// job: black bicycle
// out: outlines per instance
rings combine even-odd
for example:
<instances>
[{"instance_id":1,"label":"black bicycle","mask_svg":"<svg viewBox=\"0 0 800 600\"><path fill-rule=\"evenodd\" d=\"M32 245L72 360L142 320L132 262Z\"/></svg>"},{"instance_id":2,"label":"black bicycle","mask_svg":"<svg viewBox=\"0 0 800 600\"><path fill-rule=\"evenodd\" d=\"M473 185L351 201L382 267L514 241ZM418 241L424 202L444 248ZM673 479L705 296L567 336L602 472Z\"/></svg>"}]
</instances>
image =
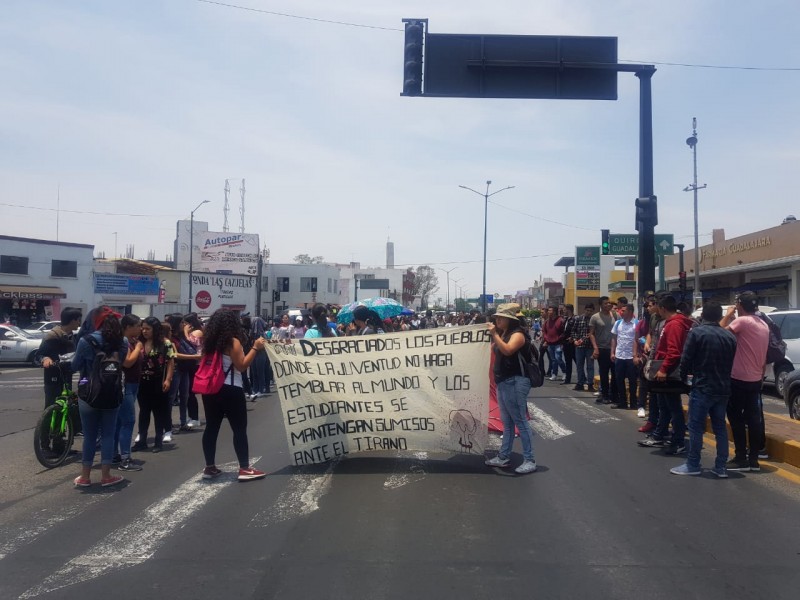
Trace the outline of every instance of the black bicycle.
<instances>
[{"instance_id":1,"label":"black bicycle","mask_svg":"<svg viewBox=\"0 0 800 600\"><path fill-rule=\"evenodd\" d=\"M70 389L71 374L69 370L69 355L59 356L59 373L62 386L62 390L53 405L47 407L38 420L34 434L34 450L38 461L46 468L54 468L63 464L69 455L72 447L76 431L75 423L79 421L78 403L77 394Z\"/></svg>"}]
</instances>

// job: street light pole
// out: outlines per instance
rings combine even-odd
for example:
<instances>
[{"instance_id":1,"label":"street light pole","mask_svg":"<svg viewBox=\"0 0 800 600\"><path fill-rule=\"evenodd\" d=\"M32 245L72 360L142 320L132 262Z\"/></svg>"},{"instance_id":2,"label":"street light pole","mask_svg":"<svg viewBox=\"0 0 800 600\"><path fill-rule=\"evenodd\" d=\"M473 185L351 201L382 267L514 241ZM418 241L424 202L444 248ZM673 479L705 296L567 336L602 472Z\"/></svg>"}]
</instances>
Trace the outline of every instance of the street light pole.
<instances>
[{"instance_id":1,"label":"street light pole","mask_svg":"<svg viewBox=\"0 0 800 600\"><path fill-rule=\"evenodd\" d=\"M193 291L192 289L193 267L193 233L194 229L193 225L194 221L194 214L203 204L211 202L208 200L203 200L190 214L190 237L189 260L189 288L188 311L190 314L192 310Z\"/></svg>"},{"instance_id":2,"label":"street light pole","mask_svg":"<svg viewBox=\"0 0 800 600\"><path fill-rule=\"evenodd\" d=\"M482 193L463 185L459 185L459 187L473 192L484 197L485 202L484 219L484 233L483 256L483 286L482 311L485 315L487 311L486 286L487 256L488 219L488 199L492 196L509 189L513 189L516 186L509 186L489 194L489 188L491 184L491 180L486 180L486 192Z\"/></svg>"},{"instance_id":3,"label":"street light pole","mask_svg":"<svg viewBox=\"0 0 800 600\"><path fill-rule=\"evenodd\" d=\"M440 270L446 273L447 277L447 284L446 305L446 309L450 310L449 309L450 299L450 281L449 276L452 271L459 267L454 267L449 270L438 268Z\"/></svg>"},{"instance_id":4,"label":"street light pole","mask_svg":"<svg viewBox=\"0 0 800 600\"><path fill-rule=\"evenodd\" d=\"M697 162L696 147L698 142L696 129L697 123L696 117L693 117L693 130L692 135L685 141L693 153L693 183L687 186L683 191L693 191L694 211L694 279L693 302L695 308L702 306L702 294L700 286L700 253L699 240L698 217L698 190L706 188L707 185L698 186L697 181Z\"/></svg>"}]
</instances>

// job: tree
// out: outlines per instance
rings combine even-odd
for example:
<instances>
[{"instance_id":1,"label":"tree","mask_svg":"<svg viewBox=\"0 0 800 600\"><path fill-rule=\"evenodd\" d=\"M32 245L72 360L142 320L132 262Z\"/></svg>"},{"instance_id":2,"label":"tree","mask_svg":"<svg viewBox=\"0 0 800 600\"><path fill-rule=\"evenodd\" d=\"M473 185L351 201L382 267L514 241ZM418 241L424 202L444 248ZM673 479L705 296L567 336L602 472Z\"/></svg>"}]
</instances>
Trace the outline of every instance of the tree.
<instances>
[{"instance_id":1,"label":"tree","mask_svg":"<svg viewBox=\"0 0 800 600\"><path fill-rule=\"evenodd\" d=\"M311 257L310 255L306 254L301 254L294 257L294 262L298 264L320 264L324 262L324 257L320 256Z\"/></svg>"},{"instance_id":2,"label":"tree","mask_svg":"<svg viewBox=\"0 0 800 600\"><path fill-rule=\"evenodd\" d=\"M455 298L455 310L459 312L467 312L473 308L471 304L467 302L467 300L463 298Z\"/></svg>"},{"instance_id":3,"label":"tree","mask_svg":"<svg viewBox=\"0 0 800 600\"><path fill-rule=\"evenodd\" d=\"M415 296L420 296L422 308L427 308L428 304L428 299L431 294L438 290L438 279L433 268L426 265L422 265L417 268L415 274L413 292Z\"/></svg>"}]
</instances>

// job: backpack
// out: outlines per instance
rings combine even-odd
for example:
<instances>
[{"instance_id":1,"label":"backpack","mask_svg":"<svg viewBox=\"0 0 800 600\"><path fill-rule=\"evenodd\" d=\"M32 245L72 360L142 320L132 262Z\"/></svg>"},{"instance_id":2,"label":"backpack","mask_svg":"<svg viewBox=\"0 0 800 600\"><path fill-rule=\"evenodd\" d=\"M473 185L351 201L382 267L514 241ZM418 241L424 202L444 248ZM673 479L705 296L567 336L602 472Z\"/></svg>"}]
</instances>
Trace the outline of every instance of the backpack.
<instances>
[{"instance_id":1,"label":"backpack","mask_svg":"<svg viewBox=\"0 0 800 600\"><path fill-rule=\"evenodd\" d=\"M231 371L233 367L233 362L227 371L223 371L222 353L217 352L201 357L198 369L194 376L192 387L192 392L206 395L218 393L222 387L226 377Z\"/></svg>"},{"instance_id":2,"label":"backpack","mask_svg":"<svg viewBox=\"0 0 800 600\"><path fill-rule=\"evenodd\" d=\"M525 343L517 354L521 371L523 376L528 378L533 388L542 387L544 380L543 369L539 358L541 358L537 349L532 343L528 335L524 333ZM525 354L525 359L522 358Z\"/></svg>"},{"instance_id":3,"label":"backpack","mask_svg":"<svg viewBox=\"0 0 800 600\"><path fill-rule=\"evenodd\" d=\"M91 369L88 375L88 382L84 390L83 400L93 408L98 409L114 409L120 406L122 399L122 365L117 351L109 352L100 344L94 336L90 335L85 338L90 344L94 350L95 354Z\"/></svg>"},{"instance_id":4,"label":"backpack","mask_svg":"<svg viewBox=\"0 0 800 600\"><path fill-rule=\"evenodd\" d=\"M197 355L198 352L196 346L184 338L178 338L177 350L180 354L189 355ZM197 370L197 361L195 360L184 359L184 360L175 360L176 369L182 372L193 373Z\"/></svg>"},{"instance_id":5,"label":"backpack","mask_svg":"<svg viewBox=\"0 0 800 600\"><path fill-rule=\"evenodd\" d=\"M785 358L787 344L782 338L780 327L769 317L766 314L759 312L759 317L768 325L769 331L769 342L766 357L766 363L771 364L779 361Z\"/></svg>"}]
</instances>

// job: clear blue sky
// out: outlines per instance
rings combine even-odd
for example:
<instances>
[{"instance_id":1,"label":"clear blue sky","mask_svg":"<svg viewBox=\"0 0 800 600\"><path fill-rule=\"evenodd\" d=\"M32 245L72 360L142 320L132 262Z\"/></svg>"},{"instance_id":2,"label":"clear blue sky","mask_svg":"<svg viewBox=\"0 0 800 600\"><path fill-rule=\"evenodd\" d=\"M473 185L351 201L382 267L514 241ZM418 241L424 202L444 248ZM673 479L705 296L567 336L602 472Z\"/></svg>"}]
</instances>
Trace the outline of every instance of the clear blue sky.
<instances>
[{"instance_id":1,"label":"clear blue sky","mask_svg":"<svg viewBox=\"0 0 800 600\"><path fill-rule=\"evenodd\" d=\"M555 35L598 35L619 37L619 59L641 62L800 69L800 5L795 1L510 1L491 3L466 0L353 2L238 0L242 7L376 27L357 27L243 10L190 0L6 0L0 25L0 66L5 77L0 98L0 233L50 239L56 237L56 196L60 184L62 210L147 215L143 218L61 212L59 239L90 244L112 256L116 230L120 254L131 243L140 259L153 249L159 259L172 252L175 224L203 199L212 200L195 214L221 231L224 179L232 179L231 230L239 231L238 184L246 178L246 230L259 234L276 262L289 262L296 254L322 255L326 260L382 266L387 237L394 241L397 265L450 267L472 296L480 292L483 239L483 200L458 185L483 190L489 178L493 189L514 185L489 204L488 292L508 293L528 287L540 276L559 276L554 260L582 244L599 243L599 229L633 232L633 202L638 190L638 79L620 74L617 102L401 98L403 57L402 17L429 17L431 32ZM692 247L692 196L682 191L692 178L691 153L685 143L697 116L699 182L709 184L701 193L700 232L722 227L730 237L779 224L787 214L800 213L797 200L800 70L751 70L658 65L653 81L656 192L660 207L659 232L675 234Z\"/></svg>"}]
</instances>

